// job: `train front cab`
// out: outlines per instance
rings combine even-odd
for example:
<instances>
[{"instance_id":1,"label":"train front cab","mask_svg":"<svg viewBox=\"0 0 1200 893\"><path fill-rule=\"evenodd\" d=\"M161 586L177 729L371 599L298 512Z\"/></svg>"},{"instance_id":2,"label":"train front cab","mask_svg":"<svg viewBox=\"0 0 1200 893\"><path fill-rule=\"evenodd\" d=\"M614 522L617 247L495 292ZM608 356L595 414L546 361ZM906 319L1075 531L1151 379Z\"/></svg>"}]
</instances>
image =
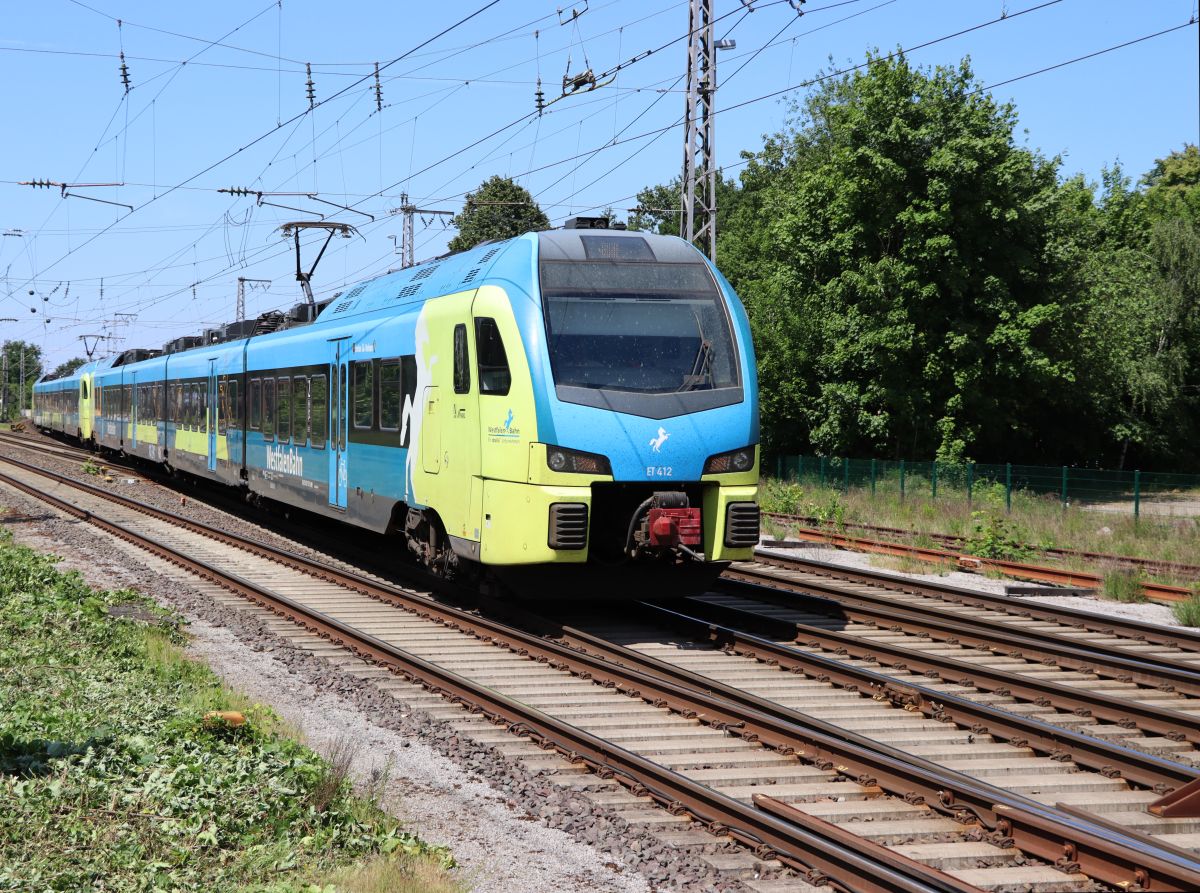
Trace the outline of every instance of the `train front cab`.
<instances>
[{"instance_id":1,"label":"train front cab","mask_svg":"<svg viewBox=\"0 0 1200 893\"><path fill-rule=\"evenodd\" d=\"M749 558L758 535L757 492L758 469L756 383L747 320L726 282L718 278L706 299L721 310L728 330L726 372L737 385L720 394L681 399L667 395L656 405L685 404L693 410L678 413L617 411L639 402L608 394L580 394L581 388L557 388L548 343L556 332L546 328L536 276L522 289L518 270L535 270L539 235L515 240L479 289L426 302L417 333L419 425L408 460L414 503L435 507L457 553L524 581L578 585L593 574L578 567L589 562L605 570L596 577L616 579L618 566L633 570L630 580L681 579L697 569L713 575L727 561ZM704 338L673 346L689 374ZM677 240L666 246L655 247L707 270L692 249ZM574 573L537 575L556 566L576 566ZM660 525L655 535L648 532L652 509ZM669 368L660 374L675 376L674 389L685 379Z\"/></svg>"}]
</instances>

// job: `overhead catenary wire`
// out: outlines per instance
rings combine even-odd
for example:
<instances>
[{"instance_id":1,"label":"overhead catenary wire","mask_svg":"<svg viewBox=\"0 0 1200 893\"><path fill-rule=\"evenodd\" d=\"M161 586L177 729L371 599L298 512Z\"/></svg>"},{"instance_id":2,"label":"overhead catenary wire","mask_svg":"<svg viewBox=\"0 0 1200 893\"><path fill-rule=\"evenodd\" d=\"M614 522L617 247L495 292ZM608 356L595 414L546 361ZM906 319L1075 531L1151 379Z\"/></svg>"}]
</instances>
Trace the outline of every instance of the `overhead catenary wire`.
<instances>
[{"instance_id":1,"label":"overhead catenary wire","mask_svg":"<svg viewBox=\"0 0 1200 893\"><path fill-rule=\"evenodd\" d=\"M799 89L812 83L813 82L808 81L793 85L792 87L786 88L782 91L776 91L773 93L763 97L757 97L755 101L762 101L762 100L786 91L789 90ZM1029 77L1034 74L1048 70L1052 70L1064 64L1070 64L1071 59L1066 63L1058 63L1060 65L1052 66L1048 69L1039 69L1038 72L1031 72L1025 75L1020 76L1023 77ZM918 49L927 44L923 44L916 47L911 47L906 50L907 52L911 52ZM1102 53L1111 51L1125 44L1121 44L1116 47L1112 47L1102 51L1096 51ZM723 165L723 169L727 170L738 165ZM377 196L383 193L376 192L367 197L368 199ZM631 142L639 137L632 137L628 140L623 140L620 142ZM597 148L604 149L612 147L607 145L603 145ZM420 172L419 170L416 174L413 174L414 180ZM1155 35L1147 35L1147 37L1139 39L1150 39L1148 38ZM1082 58L1089 58L1094 54L1090 54L1086 57L1079 57ZM252 260L252 257L248 255L246 260ZM610 204L614 204L620 201L618 199L617 201L608 203ZM1009 18L1013 17L1018 14L1010 14ZM983 89L990 89L993 85L988 85L988 87ZM534 168L534 164L529 164L530 168ZM572 125L568 125L569 128L573 128L574 124L570 124ZM267 254L269 254L269 249L265 249ZM583 153L576 153L576 157L580 154L585 154ZM1000 82L1000 85L1002 85L1007 82ZM561 164L565 162L558 162L555 164ZM517 174L518 177L523 176L522 174ZM739 104L739 107L745 104ZM726 111L724 108L722 112ZM573 193L572 198L575 197ZM1049 3L1044 5L1050 5ZM1170 30L1176 30L1175 28ZM956 32L957 34L962 32ZM548 205L549 208L552 205ZM945 37L941 39L946 39ZM345 133L345 130L342 131ZM320 157L324 157L323 155ZM175 187L178 188L178 186Z\"/></svg>"},{"instance_id":2,"label":"overhead catenary wire","mask_svg":"<svg viewBox=\"0 0 1200 893\"><path fill-rule=\"evenodd\" d=\"M274 127L181 181L167 190L136 207L132 214L172 193L179 187L190 183L264 140L284 126L311 113L314 109L333 101L370 77L365 75L352 84L334 92L329 97L314 104L313 108L306 109L282 124ZM399 62L410 54L449 33L496 5L501 0L488 0L482 6L433 35L411 49L381 66L381 71ZM59 257L49 265L41 270L42 274L56 267L64 260L115 226L116 220L109 227Z\"/></svg>"}]
</instances>

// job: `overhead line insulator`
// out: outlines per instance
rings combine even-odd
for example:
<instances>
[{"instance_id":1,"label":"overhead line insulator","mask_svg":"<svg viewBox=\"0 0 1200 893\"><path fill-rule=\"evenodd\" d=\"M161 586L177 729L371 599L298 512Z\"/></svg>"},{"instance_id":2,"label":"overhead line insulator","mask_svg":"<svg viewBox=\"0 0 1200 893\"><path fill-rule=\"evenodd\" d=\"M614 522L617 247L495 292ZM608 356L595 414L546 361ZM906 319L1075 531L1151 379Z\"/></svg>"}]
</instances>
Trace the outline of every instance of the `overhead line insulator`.
<instances>
[{"instance_id":1,"label":"overhead line insulator","mask_svg":"<svg viewBox=\"0 0 1200 893\"><path fill-rule=\"evenodd\" d=\"M315 87L313 79L312 81L311 63L306 63L307 80L306 83L306 92L310 110L315 107Z\"/></svg>"},{"instance_id":2,"label":"overhead line insulator","mask_svg":"<svg viewBox=\"0 0 1200 893\"><path fill-rule=\"evenodd\" d=\"M124 93L129 94L131 87L128 65L126 63L123 51L119 54L120 63L119 70L122 83L124 87Z\"/></svg>"},{"instance_id":3,"label":"overhead line insulator","mask_svg":"<svg viewBox=\"0 0 1200 893\"><path fill-rule=\"evenodd\" d=\"M374 89L377 107L377 111L381 112L383 107L382 100L382 89L381 85L379 63L376 61L374 73L375 82Z\"/></svg>"}]
</instances>

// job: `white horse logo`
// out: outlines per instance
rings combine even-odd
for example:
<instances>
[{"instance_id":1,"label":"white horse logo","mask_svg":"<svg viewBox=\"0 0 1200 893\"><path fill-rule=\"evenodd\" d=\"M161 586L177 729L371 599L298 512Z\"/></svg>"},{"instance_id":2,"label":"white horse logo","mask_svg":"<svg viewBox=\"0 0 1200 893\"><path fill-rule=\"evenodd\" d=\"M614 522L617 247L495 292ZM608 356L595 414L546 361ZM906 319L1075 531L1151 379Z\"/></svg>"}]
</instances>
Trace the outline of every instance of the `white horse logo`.
<instances>
[{"instance_id":1,"label":"white horse logo","mask_svg":"<svg viewBox=\"0 0 1200 893\"><path fill-rule=\"evenodd\" d=\"M660 452L663 443L668 439L669 435L663 427L659 427L657 437L653 438L649 441L649 445L655 453Z\"/></svg>"}]
</instances>

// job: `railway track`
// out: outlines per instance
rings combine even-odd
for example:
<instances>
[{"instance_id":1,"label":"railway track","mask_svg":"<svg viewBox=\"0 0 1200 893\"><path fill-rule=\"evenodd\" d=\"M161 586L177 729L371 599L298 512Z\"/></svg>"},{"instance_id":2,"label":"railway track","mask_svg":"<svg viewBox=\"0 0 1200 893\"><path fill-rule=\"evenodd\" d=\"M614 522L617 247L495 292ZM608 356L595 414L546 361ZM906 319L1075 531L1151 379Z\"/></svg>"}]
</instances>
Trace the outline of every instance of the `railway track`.
<instances>
[{"instance_id":1,"label":"railway track","mask_svg":"<svg viewBox=\"0 0 1200 893\"><path fill-rule=\"evenodd\" d=\"M1085 888L1091 878L1113 885L1141 884L1149 889L1188 889L1200 881L1195 855L1089 812L1057 807L994 784L994 772L977 777L943 763L985 761L999 744L986 734L966 733L938 721L939 737L924 727L905 730L944 751L917 756L848 727L811 716L755 710L733 695L747 686L717 694L711 681L694 687L663 678L659 661L596 656L433 601L427 597L187 521L113 494L7 461L4 477L11 483L225 587L266 610L375 662L364 674L392 670L453 697L621 782L597 793L636 818L653 800L670 806L679 815L651 818L682 840L697 832L687 826L692 817L804 872L809 881L827 878L843 889ZM1159 788L1184 784L1189 769L1141 755L1124 770ZM516 743L509 732L451 709L470 733L546 760L539 746ZM1097 792L1126 784L1096 771ZM1043 864L1019 864L1022 855L1060 864L1066 874ZM1014 759L1037 759L1030 746L1016 749ZM892 708L885 727L911 711ZM578 785L578 773L565 771L563 782ZM806 703L828 700L809 690ZM878 722L861 703L865 722ZM1018 849L993 845L1013 839ZM830 685L815 677L812 688ZM778 676L778 668L755 667Z\"/></svg>"},{"instance_id":2,"label":"railway track","mask_svg":"<svg viewBox=\"0 0 1200 893\"><path fill-rule=\"evenodd\" d=\"M1181 580L1200 581L1200 565L1082 550L1052 547L1041 547L1036 549L1037 553L1053 559L1065 559L1091 562L1102 566L1143 572L1152 575L1169 575ZM967 540L964 536L942 533L923 533L899 528L867 524L859 522L843 522L836 527L867 533L872 536L879 535L902 540L908 540L923 536L946 547L961 551ZM815 530L830 530L835 526L814 517L782 513L771 513L763 512L764 516L778 523L796 525Z\"/></svg>"},{"instance_id":3,"label":"railway track","mask_svg":"<svg viewBox=\"0 0 1200 893\"><path fill-rule=\"evenodd\" d=\"M1012 578L1049 583L1056 585L1097 590L1104 586L1104 576L1095 573L1007 560L964 555L949 551L851 536L840 532L792 526L788 531L802 540L827 544L856 551L910 558L936 565L954 567L966 570L984 570ZM1193 590L1183 587L1151 582L1140 582L1139 587L1144 598L1165 603L1181 602L1193 596Z\"/></svg>"},{"instance_id":4,"label":"railway track","mask_svg":"<svg viewBox=\"0 0 1200 893\"><path fill-rule=\"evenodd\" d=\"M750 569L772 568L784 579L803 580L840 586L849 592L886 594L890 601L902 606L917 606L968 617L1008 622L1031 630L1044 623L1058 635L1101 647L1122 646L1136 649L1138 657L1147 657L1156 651L1200 654L1200 631L1179 627L1171 627L1062 606L1031 602L1022 599L942 582L835 564L760 548Z\"/></svg>"},{"instance_id":5,"label":"railway track","mask_svg":"<svg viewBox=\"0 0 1200 893\"><path fill-rule=\"evenodd\" d=\"M793 573L788 580L752 566L734 565L721 593L698 598L696 610L711 621L754 630L768 630L771 637L856 660L865 660L959 684L978 692L970 697L1012 701L1014 710L1040 711L1045 721L1070 727L1088 724L1094 735L1121 738L1130 746L1200 764L1200 723L1200 654L1170 651L1170 656L1155 656L1105 644L1081 647L1042 629L948 612L943 608L906 604L893 605L875 593L848 589Z\"/></svg>"}]
</instances>

